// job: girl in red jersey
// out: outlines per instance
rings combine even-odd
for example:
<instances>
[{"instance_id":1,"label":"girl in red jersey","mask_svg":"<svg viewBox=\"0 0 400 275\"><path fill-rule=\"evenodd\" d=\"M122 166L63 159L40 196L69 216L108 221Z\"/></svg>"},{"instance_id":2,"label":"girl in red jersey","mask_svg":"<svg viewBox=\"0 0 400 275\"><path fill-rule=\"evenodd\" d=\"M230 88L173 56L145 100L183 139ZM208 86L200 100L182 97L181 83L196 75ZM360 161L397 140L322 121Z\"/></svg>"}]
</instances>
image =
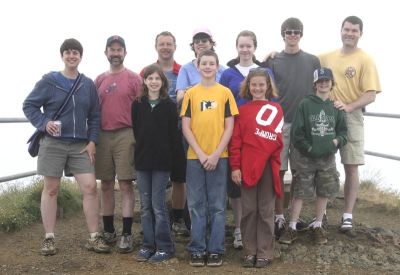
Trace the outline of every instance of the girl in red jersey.
<instances>
[{"instance_id":1,"label":"girl in red jersey","mask_svg":"<svg viewBox=\"0 0 400 275\"><path fill-rule=\"evenodd\" d=\"M269 71L265 68L256 68L251 70L242 84L240 93L242 97L253 100L239 108L239 115L235 120L234 131L229 146L229 160L232 171L232 181L241 186L243 210L241 224L242 239L246 253L243 264L244 267L266 267L272 262L274 245L274 210L275 196L280 197L282 193L279 176L280 164L280 154L283 145L282 138L283 113L279 104L270 100L277 96L277 90Z\"/></svg>"}]
</instances>

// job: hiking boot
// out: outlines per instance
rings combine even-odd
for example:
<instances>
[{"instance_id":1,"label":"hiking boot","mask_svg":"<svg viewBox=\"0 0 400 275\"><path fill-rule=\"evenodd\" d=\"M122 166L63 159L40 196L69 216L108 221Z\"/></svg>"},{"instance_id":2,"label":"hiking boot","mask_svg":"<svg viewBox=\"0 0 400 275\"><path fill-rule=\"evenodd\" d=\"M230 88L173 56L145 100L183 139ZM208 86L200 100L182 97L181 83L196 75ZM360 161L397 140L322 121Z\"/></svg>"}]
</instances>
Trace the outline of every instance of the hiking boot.
<instances>
[{"instance_id":1,"label":"hiking boot","mask_svg":"<svg viewBox=\"0 0 400 275\"><path fill-rule=\"evenodd\" d=\"M128 233L123 233L121 236L120 241L118 245L118 249L119 253L129 253L133 251L133 239L132 235L126 234Z\"/></svg>"},{"instance_id":2,"label":"hiking boot","mask_svg":"<svg viewBox=\"0 0 400 275\"><path fill-rule=\"evenodd\" d=\"M190 235L188 230L183 219L181 218L177 221L173 222L172 227L172 231L176 234L185 236L189 236Z\"/></svg>"},{"instance_id":3,"label":"hiking boot","mask_svg":"<svg viewBox=\"0 0 400 275\"><path fill-rule=\"evenodd\" d=\"M326 230L328 229L328 222L327 215L325 214L323 215L322 224L322 228ZM309 229L313 229L315 221L316 221L316 217L314 217L308 226Z\"/></svg>"},{"instance_id":4,"label":"hiking boot","mask_svg":"<svg viewBox=\"0 0 400 275\"><path fill-rule=\"evenodd\" d=\"M200 267L205 266L205 255L201 253L193 253L191 254L190 265L196 267Z\"/></svg>"},{"instance_id":5,"label":"hiking boot","mask_svg":"<svg viewBox=\"0 0 400 275\"><path fill-rule=\"evenodd\" d=\"M321 227L317 227L313 229L313 235L315 243L319 245L326 244L328 240L327 241L325 230Z\"/></svg>"},{"instance_id":6,"label":"hiking boot","mask_svg":"<svg viewBox=\"0 0 400 275\"><path fill-rule=\"evenodd\" d=\"M166 252L158 251L156 253L149 258L148 262L153 263L157 263L166 261L172 258L174 254Z\"/></svg>"},{"instance_id":7,"label":"hiking boot","mask_svg":"<svg viewBox=\"0 0 400 275\"><path fill-rule=\"evenodd\" d=\"M222 264L222 254L212 253L208 255L207 266L214 267L221 266Z\"/></svg>"},{"instance_id":8,"label":"hiking boot","mask_svg":"<svg viewBox=\"0 0 400 275\"><path fill-rule=\"evenodd\" d=\"M275 220L275 235L276 239L279 239L281 235L282 235L285 230L286 226L286 222L284 218L278 218L276 219Z\"/></svg>"},{"instance_id":9,"label":"hiking boot","mask_svg":"<svg viewBox=\"0 0 400 275\"><path fill-rule=\"evenodd\" d=\"M98 234L93 238L89 238L86 244L85 243L85 248L90 251L93 251L97 253L109 253L111 252L111 248L110 247L105 241L102 235Z\"/></svg>"},{"instance_id":10,"label":"hiking boot","mask_svg":"<svg viewBox=\"0 0 400 275\"><path fill-rule=\"evenodd\" d=\"M261 258L257 258L256 262L255 263L254 267L259 268L264 268L268 267L271 263L271 260L269 259Z\"/></svg>"},{"instance_id":11,"label":"hiking boot","mask_svg":"<svg viewBox=\"0 0 400 275\"><path fill-rule=\"evenodd\" d=\"M299 218L297 221L296 226L297 233L298 232L300 232L308 230L308 225L304 220Z\"/></svg>"},{"instance_id":12,"label":"hiking boot","mask_svg":"<svg viewBox=\"0 0 400 275\"><path fill-rule=\"evenodd\" d=\"M55 245L55 241L54 238L45 238L42 242L41 250L41 254L45 256L54 255L57 253L57 249Z\"/></svg>"},{"instance_id":13,"label":"hiking boot","mask_svg":"<svg viewBox=\"0 0 400 275\"><path fill-rule=\"evenodd\" d=\"M353 228L353 223L351 218L348 218L343 220L343 217L342 219L342 223L340 227L340 231L342 232L346 232L352 230Z\"/></svg>"},{"instance_id":14,"label":"hiking boot","mask_svg":"<svg viewBox=\"0 0 400 275\"><path fill-rule=\"evenodd\" d=\"M141 248L138 253L135 257L136 260L140 262L145 262L147 261L153 256L154 252L149 249L145 248Z\"/></svg>"},{"instance_id":15,"label":"hiking boot","mask_svg":"<svg viewBox=\"0 0 400 275\"><path fill-rule=\"evenodd\" d=\"M246 255L243 260L242 266L246 268L250 268L254 267L256 260L256 256L254 255Z\"/></svg>"},{"instance_id":16,"label":"hiking boot","mask_svg":"<svg viewBox=\"0 0 400 275\"><path fill-rule=\"evenodd\" d=\"M115 243L117 240L117 234L115 230L112 233L105 231L102 233L104 241L108 244L110 245Z\"/></svg>"},{"instance_id":17,"label":"hiking boot","mask_svg":"<svg viewBox=\"0 0 400 275\"><path fill-rule=\"evenodd\" d=\"M242 238L241 234L240 229L235 229L234 233L233 236L234 234L234 239L233 244L234 248L240 250L243 248Z\"/></svg>"},{"instance_id":18,"label":"hiking boot","mask_svg":"<svg viewBox=\"0 0 400 275\"><path fill-rule=\"evenodd\" d=\"M284 232L280 238L279 239L279 243L286 244L292 244L297 238L297 231L293 229L290 227L288 227Z\"/></svg>"}]
</instances>

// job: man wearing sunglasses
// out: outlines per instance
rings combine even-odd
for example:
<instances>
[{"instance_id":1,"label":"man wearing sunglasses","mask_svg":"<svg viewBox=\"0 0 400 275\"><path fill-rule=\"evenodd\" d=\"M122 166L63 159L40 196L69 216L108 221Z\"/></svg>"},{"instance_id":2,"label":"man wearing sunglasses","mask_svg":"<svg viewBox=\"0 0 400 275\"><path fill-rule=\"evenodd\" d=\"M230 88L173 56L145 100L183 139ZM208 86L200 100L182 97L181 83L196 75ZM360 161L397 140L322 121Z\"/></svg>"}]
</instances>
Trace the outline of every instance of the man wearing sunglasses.
<instances>
[{"instance_id":1,"label":"man wearing sunglasses","mask_svg":"<svg viewBox=\"0 0 400 275\"><path fill-rule=\"evenodd\" d=\"M282 188L284 188L284 176L290 164L292 175L295 173L296 167L291 154L292 149L290 137L290 129L298 104L304 97L313 92L313 72L320 67L319 59L315 56L301 50L299 44L303 34L303 24L298 18L288 18L281 24L281 35L285 44L284 49L273 58L269 58L264 65L270 68L274 74L279 93L279 102L282 107L284 114L283 137L284 147L281 154L281 169L280 173ZM278 239L285 229L285 219L283 214L284 208L284 198L276 199L275 208L275 234ZM298 230L306 228L306 224L298 223ZM295 184L292 180L291 191Z\"/></svg>"},{"instance_id":2,"label":"man wearing sunglasses","mask_svg":"<svg viewBox=\"0 0 400 275\"><path fill-rule=\"evenodd\" d=\"M352 213L357 198L357 194L359 183L358 166L364 164L364 140L363 109L367 105L375 101L376 94L381 92L380 82L376 66L371 57L358 47L358 42L363 33L363 23L361 19L355 16L348 16L342 23L341 30L342 48L321 55L320 58L323 65L331 68L336 82L332 94L335 107L344 111L348 129L348 143L344 147L340 149L341 161L344 166L345 175L344 192L345 206L340 231L345 232L353 229L353 218Z\"/></svg>"}]
</instances>

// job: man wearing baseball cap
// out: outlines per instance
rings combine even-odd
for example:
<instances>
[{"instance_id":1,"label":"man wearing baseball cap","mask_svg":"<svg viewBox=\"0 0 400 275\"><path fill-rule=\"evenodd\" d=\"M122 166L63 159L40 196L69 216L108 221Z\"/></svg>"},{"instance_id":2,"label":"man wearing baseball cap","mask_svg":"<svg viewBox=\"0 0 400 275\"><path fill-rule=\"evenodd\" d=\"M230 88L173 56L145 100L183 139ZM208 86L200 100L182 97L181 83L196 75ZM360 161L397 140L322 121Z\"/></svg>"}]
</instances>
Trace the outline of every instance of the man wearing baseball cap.
<instances>
[{"instance_id":1,"label":"man wearing baseball cap","mask_svg":"<svg viewBox=\"0 0 400 275\"><path fill-rule=\"evenodd\" d=\"M292 206L290 210L290 218L289 225L279 239L279 242L285 244L292 244L297 238L297 230L296 226L302 206L303 199L312 198L315 193L317 197L316 204L316 219L311 228L313 235L315 244L323 244L327 243L326 232L322 225L328 199L334 197L339 190L339 180L338 173L336 169L335 153L347 143L347 128L344 115L344 111L335 108L333 103L330 99L330 93L334 85L333 75L331 69L323 67L314 71L313 78L315 94L308 95L300 102L291 127L291 136L294 148L294 158L297 162L296 177L296 183L293 189L293 197Z\"/></svg>"},{"instance_id":2,"label":"man wearing baseball cap","mask_svg":"<svg viewBox=\"0 0 400 275\"><path fill-rule=\"evenodd\" d=\"M126 68L123 63L124 59L127 53L125 41L120 35L113 35L107 39L105 52L104 52L110 64L110 69L96 77L95 84L98 92L101 114L101 128L98 141L95 167L97 179L101 180L102 197L101 198L104 232L103 233L105 241L110 244L117 240L117 233L114 226L114 210L115 206L114 191L115 179L118 179L122 201L122 232L118 247L119 253L127 253L133 251L133 243L132 230L134 202L134 195L132 182L136 177L134 167L134 146L135 142L132 129L131 112L131 107L133 100L137 97L140 92L142 81L139 75Z\"/></svg>"}]
</instances>

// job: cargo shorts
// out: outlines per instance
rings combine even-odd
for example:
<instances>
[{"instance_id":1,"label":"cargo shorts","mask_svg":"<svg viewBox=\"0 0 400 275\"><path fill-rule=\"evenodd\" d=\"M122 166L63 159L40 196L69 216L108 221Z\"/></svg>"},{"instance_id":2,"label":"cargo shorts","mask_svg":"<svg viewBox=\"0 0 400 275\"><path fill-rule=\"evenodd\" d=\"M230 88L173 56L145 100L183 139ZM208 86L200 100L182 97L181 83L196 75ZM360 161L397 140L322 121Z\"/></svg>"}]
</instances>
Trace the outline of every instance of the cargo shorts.
<instances>
[{"instance_id":1,"label":"cargo shorts","mask_svg":"<svg viewBox=\"0 0 400 275\"><path fill-rule=\"evenodd\" d=\"M304 155L298 151L294 150L295 157L297 161L297 169L294 175L296 183L293 190L293 197L296 198L303 199L312 198L315 193L317 197L332 198L338 193L340 185L339 180L339 174L336 168L335 154L320 158L311 158Z\"/></svg>"}]
</instances>

